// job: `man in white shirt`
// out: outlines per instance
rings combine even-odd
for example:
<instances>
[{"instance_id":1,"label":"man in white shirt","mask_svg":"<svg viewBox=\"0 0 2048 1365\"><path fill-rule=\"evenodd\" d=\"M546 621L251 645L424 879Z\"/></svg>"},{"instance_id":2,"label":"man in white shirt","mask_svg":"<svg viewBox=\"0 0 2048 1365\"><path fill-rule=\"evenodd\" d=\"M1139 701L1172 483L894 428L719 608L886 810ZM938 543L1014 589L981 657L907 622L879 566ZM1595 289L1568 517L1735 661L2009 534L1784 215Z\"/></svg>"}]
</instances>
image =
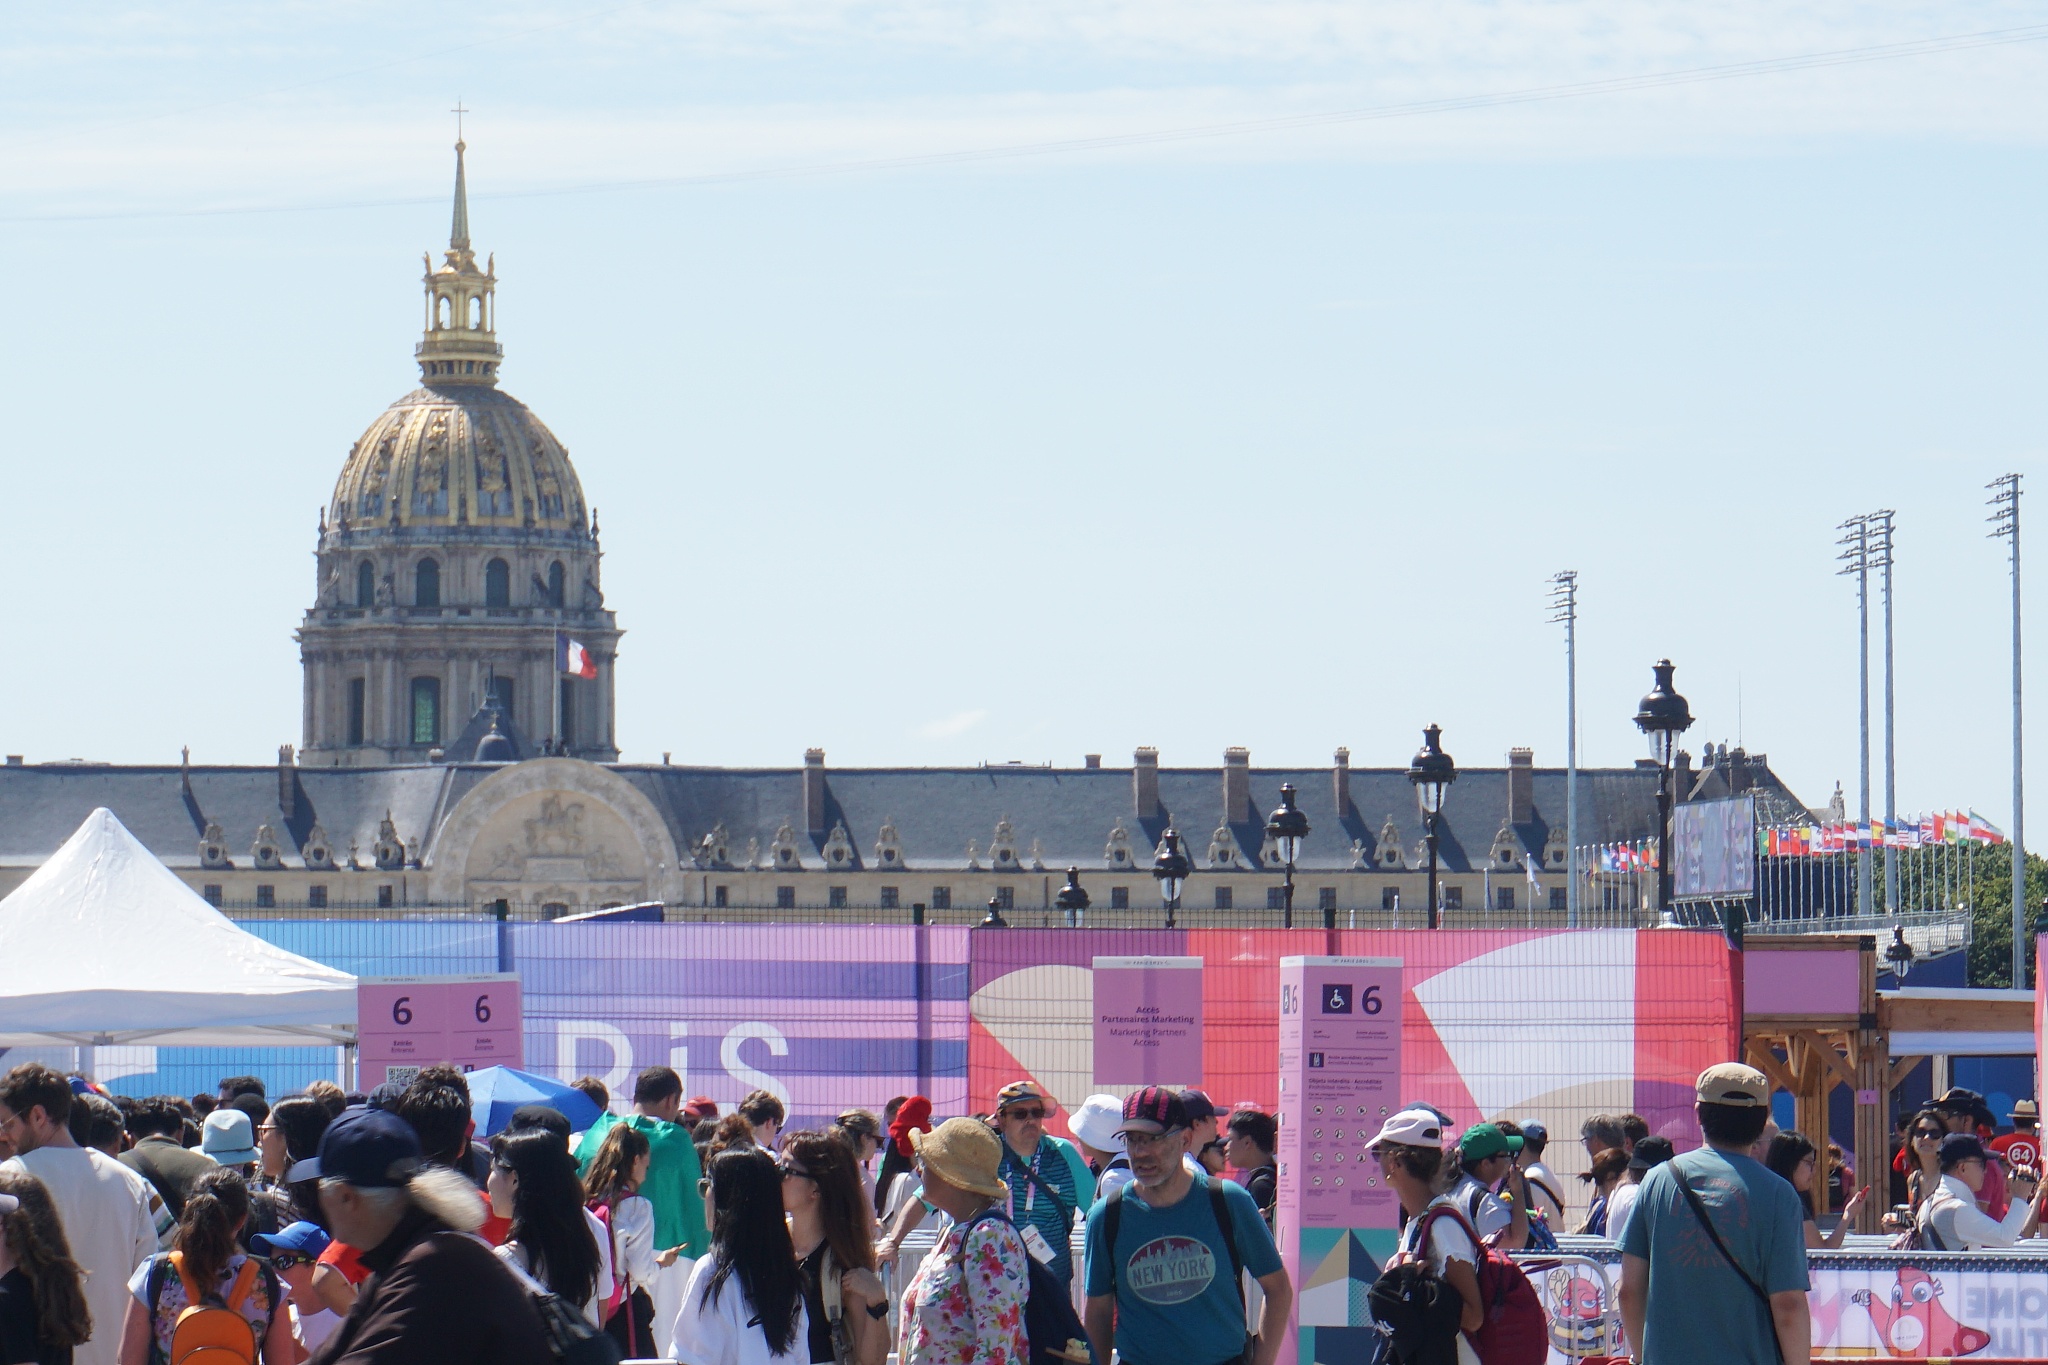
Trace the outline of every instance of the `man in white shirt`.
<instances>
[{"instance_id":1,"label":"man in white shirt","mask_svg":"<svg viewBox=\"0 0 2048 1365\"><path fill-rule=\"evenodd\" d=\"M1541 1123L1533 1121L1519 1125L1524 1144L1516 1163L1527 1178L1532 1209L1543 1213L1553 1233L1564 1230L1562 1185L1555 1173L1542 1161L1547 1144L1547 1127Z\"/></svg>"},{"instance_id":2,"label":"man in white shirt","mask_svg":"<svg viewBox=\"0 0 2048 1365\"><path fill-rule=\"evenodd\" d=\"M68 1080L48 1067L31 1063L12 1068L0 1082L0 1130L17 1151L5 1167L32 1175L46 1186L63 1226L74 1259L87 1273L85 1293L94 1324L91 1339L73 1349L74 1365L116 1365L122 1326L127 1314L128 1281L137 1266L160 1249L150 1211L147 1181L104 1153L79 1147L66 1126L73 1098Z\"/></svg>"},{"instance_id":3,"label":"man in white shirt","mask_svg":"<svg viewBox=\"0 0 2048 1365\"><path fill-rule=\"evenodd\" d=\"M1493 1192L1496 1185L1514 1169L1514 1155L1522 1149L1524 1138L1504 1132L1496 1123L1481 1123L1468 1128L1459 1140L1458 1153L1462 1174L1444 1197L1465 1213L1483 1239L1493 1240L1498 1233L1506 1236L1496 1244L1510 1250L1523 1250L1527 1242L1527 1182L1519 1170L1507 1198Z\"/></svg>"},{"instance_id":4,"label":"man in white shirt","mask_svg":"<svg viewBox=\"0 0 2048 1365\"><path fill-rule=\"evenodd\" d=\"M2020 1239L2034 1235L2041 1220L2044 1200L2048 1200L2048 1183L2042 1184L2031 1201L2011 1203L2004 1220L1995 1220L1977 1207L1977 1196L1985 1182L1989 1155L1974 1134L1951 1133L1942 1140L1938 1157L1941 1176L1937 1191L1922 1205L1918 1217L1922 1239L1929 1249L1955 1251L2011 1247Z\"/></svg>"}]
</instances>

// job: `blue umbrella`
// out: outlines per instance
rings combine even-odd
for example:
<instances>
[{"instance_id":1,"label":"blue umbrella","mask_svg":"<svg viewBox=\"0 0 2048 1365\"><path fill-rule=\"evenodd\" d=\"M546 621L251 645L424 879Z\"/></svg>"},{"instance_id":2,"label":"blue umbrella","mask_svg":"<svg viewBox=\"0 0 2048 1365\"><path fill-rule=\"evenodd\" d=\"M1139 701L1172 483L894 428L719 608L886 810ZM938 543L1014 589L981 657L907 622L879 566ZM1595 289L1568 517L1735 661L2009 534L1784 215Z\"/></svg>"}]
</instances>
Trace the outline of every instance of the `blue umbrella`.
<instances>
[{"instance_id":1,"label":"blue umbrella","mask_svg":"<svg viewBox=\"0 0 2048 1365\"><path fill-rule=\"evenodd\" d=\"M496 1065L469 1073L466 1078L471 1092L473 1117L479 1137L496 1135L510 1123L514 1110L524 1105L543 1105L561 1112L569 1121L572 1131L584 1131L596 1122L601 1112L595 1102L578 1090L551 1078Z\"/></svg>"}]
</instances>

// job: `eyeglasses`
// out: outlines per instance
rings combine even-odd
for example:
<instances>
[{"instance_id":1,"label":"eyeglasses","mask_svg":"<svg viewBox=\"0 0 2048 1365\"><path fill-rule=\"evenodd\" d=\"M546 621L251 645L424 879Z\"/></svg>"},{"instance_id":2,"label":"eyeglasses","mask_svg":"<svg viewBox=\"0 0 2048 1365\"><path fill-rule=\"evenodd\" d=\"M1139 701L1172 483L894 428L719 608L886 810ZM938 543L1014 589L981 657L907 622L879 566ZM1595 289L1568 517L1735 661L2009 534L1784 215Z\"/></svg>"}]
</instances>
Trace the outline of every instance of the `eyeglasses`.
<instances>
[{"instance_id":1,"label":"eyeglasses","mask_svg":"<svg viewBox=\"0 0 2048 1365\"><path fill-rule=\"evenodd\" d=\"M792 1177L815 1180L813 1174L785 1160L776 1162L784 1180Z\"/></svg>"},{"instance_id":2,"label":"eyeglasses","mask_svg":"<svg viewBox=\"0 0 2048 1365\"><path fill-rule=\"evenodd\" d=\"M1025 1107L1018 1106L1003 1110L1003 1116L1029 1121L1041 1121L1047 1117L1048 1111L1043 1106Z\"/></svg>"},{"instance_id":3,"label":"eyeglasses","mask_svg":"<svg viewBox=\"0 0 2048 1365\"><path fill-rule=\"evenodd\" d=\"M1127 1151L1148 1150L1184 1130L1174 1130L1166 1133L1148 1134L1129 1130L1123 1134Z\"/></svg>"},{"instance_id":4,"label":"eyeglasses","mask_svg":"<svg viewBox=\"0 0 2048 1365\"><path fill-rule=\"evenodd\" d=\"M275 1125L266 1123L255 1130L260 1135L274 1134L282 1131L281 1128Z\"/></svg>"},{"instance_id":5,"label":"eyeglasses","mask_svg":"<svg viewBox=\"0 0 2048 1365\"><path fill-rule=\"evenodd\" d=\"M301 1266L316 1264L316 1258L289 1253L279 1252L269 1258L274 1269L281 1272Z\"/></svg>"}]
</instances>

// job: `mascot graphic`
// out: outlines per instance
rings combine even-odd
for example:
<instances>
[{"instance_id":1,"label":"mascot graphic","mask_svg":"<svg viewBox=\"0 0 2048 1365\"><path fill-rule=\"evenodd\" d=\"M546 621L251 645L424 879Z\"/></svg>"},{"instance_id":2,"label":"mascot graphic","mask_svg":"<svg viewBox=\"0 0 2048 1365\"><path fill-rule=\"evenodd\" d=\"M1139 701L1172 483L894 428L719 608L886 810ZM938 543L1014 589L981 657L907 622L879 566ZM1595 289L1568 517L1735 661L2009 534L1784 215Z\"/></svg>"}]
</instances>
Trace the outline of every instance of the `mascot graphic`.
<instances>
[{"instance_id":1,"label":"mascot graphic","mask_svg":"<svg viewBox=\"0 0 2048 1365\"><path fill-rule=\"evenodd\" d=\"M1568 1361L1578 1361L1614 1353L1620 1334L1619 1315L1609 1303L1608 1287L1604 1276L1561 1267L1551 1271L1546 1280L1551 1346Z\"/></svg>"},{"instance_id":2,"label":"mascot graphic","mask_svg":"<svg viewBox=\"0 0 2048 1365\"><path fill-rule=\"evenodd\" d=\"M1990 1333L1960 1323L1950 1316L1940 1301L1943 1292L1940 1283L1918 1267L1900 1267L1888 1303L1878 1302L1869 1290L1855 1290L1850 1300L1866 1307L1888 1354L1896 1358L1930 1358L1967 1356L1985 1348L1991 1341Z\"/></svg>"}]
</instances>

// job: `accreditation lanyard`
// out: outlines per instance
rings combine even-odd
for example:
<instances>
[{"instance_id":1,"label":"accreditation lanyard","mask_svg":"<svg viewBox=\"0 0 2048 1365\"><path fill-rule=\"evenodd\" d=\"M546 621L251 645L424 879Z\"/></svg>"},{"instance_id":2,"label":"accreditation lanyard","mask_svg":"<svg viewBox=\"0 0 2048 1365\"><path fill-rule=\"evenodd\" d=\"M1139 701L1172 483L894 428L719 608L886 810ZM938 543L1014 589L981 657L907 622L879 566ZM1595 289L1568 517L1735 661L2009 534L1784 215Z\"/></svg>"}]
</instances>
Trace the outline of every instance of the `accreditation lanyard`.
<instances>
[{"instance_id":1,"label":"accreditation lanyard","mask_svg":"<svg viewBox=\"0 0 2048 1365\"><path fill-rule=\"evenodd\" d=\"M1027 1178L1024 1215L1029 1218L1033 1209L1038 1184L1037 1180ZM1038 1174L1039 1162L1043 1152L1043 1142L1035 1151L1028 1169L1034 1177ZM1012 1151L1010 1155L1011 1160L1017 1161ZM1014 1216L1014 1190L1012 1194Z\"/></svg>"}]
</instances>

